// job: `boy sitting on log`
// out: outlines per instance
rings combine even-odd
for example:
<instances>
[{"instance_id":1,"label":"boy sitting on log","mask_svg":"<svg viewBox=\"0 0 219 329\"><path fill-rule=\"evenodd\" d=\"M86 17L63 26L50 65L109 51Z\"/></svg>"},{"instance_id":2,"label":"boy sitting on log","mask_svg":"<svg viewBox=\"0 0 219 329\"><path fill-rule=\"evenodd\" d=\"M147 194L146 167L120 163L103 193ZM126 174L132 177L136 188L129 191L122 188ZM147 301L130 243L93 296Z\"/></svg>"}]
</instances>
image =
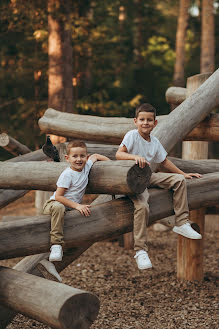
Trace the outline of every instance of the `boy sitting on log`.
<instances>
[{"instance_id":1,"label":"boy sitting on log","mask_svg":"<svg viewBox=\"0 0 219 329\"><path fill-rule=\"evenodd\" d=\"M197 173L185 173L175 166L171 161L167 159L167 153L157 138L150 134L157 124L156 115L156 109L150 104L144 103L137 108L135 115L134 122L137 128L128 132L125 136L116 154L117 160L135 160L139 167L143 168L146 164L157 163L161 164L169 173L158 172L151 175L150 186L158 186L165 189L173 189L173 203L176 223L172 231L191 239L200 239L203 237L193 229L189 222L189 212L187 198L187 191L185 177L190 179L194 177L198 178L202 176ZM134 245L134 249L136 253L134 257L140 270L151 268L152 264L147 253L148 250L146 242L146 226L149 213L149 207L148 202L149 194L147 188L143 193L130 197L134 204L134 221L133 225Z\"/></svg>"},{"instance_id":2,"label":"boy sitting on log","mask_svg":"<svg viewBox=\"0 0 219 329\"><path fill-rule=\"evenodd\" d=\"M99 154L94 154L88 157L86 144L82 141L72 141L68 143L66 159L69 162L70 166L63 171L57 182L57 189L47 202L43 205L43 213L51 216L51 226L50 237L51 245L49 261L53 262L58 261L62 261L63 253L62 247L64 243L63 228L65 212L74 209L78 210L83 216L90 216L90 205L82 204L81 203L88 181L88 175L93 164L98 160L103 161L110 160L107 157Z\"/></svg>"}]
</instances>

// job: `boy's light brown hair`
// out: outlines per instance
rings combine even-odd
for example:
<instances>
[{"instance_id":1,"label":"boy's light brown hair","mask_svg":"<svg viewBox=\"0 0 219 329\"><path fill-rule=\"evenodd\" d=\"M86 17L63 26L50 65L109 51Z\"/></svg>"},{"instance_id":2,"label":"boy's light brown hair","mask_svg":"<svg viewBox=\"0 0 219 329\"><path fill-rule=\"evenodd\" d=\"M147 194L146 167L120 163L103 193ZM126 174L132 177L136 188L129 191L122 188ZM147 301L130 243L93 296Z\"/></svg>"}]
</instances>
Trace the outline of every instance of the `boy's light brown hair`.
<instances>
[{"instance_id":1,"label":"boy's light brown hair","mask_svg":"<svg viewBox=\"0 0 219 329\"><path fill-rule=\"evenodd\" d=\"M87 148L86 144L82 141L77 140L73 140L69 142L67 148L67 155L69 155L70 151L71 148L78 147L85 148L87 153Z\"/></svg>"},{"instance_id":2,"label":"boy's light brown hair","mask_svg":"<svg viewBox=\"0 0 219 329\"><path fill-rule=\"evenodd\" d=\"M151 104L147 103L145 103L141 104L138 108L137 106L135 113L135 118L137 119L140 112L150 112L154 113L154 120L156 117L156 110Z\"/></svg>"}]
</instances>

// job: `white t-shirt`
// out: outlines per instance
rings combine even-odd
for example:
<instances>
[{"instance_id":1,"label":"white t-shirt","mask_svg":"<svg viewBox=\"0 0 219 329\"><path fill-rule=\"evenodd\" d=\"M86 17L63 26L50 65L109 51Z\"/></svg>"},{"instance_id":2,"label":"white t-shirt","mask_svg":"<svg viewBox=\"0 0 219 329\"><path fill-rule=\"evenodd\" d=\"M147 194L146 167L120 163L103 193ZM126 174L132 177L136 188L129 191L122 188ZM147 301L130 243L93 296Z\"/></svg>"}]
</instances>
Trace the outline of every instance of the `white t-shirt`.
<instances>
[{"instance_id":1,"label":"white t-shirt","mask_svg":"<svg viewBox=\"0 0 219 329\"><path fill-rule=\"evenodd\" d=\"M137 155L145 158L149 163L153 162L158 163L160 163L164 161L167 155L166 151L160 142L156 137L152 135L150 136L151 140L150 142L146 141L139 133L137 129L136 129L129 131L124 137L122 143L121 142L120 147L125 146L130 154Z\"/></svg>"},{"instance_id":2,"label":"white t-shirt","mask_svg":"<svg viewBox=\"0 0 219 329\"><path fill-rule=\"evenodd\" d=\"M88 159L82 171L78 172L73 170L69 167L64 170L59 177L56 185L59 187L65 188L67 189L64 194L64 198L65 197L70 200L79 203L81 203L86 187L88 183L88 176L91 168L93 164L92 160ZM55 200L55 191L54 193L50 198L51 200Z\"/></svg>"}]
</instances>

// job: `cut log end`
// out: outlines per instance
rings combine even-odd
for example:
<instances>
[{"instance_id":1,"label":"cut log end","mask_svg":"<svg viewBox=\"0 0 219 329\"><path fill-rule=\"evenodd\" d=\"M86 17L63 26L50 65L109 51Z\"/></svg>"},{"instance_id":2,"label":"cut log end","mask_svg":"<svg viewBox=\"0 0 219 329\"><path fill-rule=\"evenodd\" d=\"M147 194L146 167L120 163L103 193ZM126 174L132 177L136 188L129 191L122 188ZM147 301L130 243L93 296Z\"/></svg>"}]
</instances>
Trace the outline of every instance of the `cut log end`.
<instances>
[{"instance_id":1,"label":"cut log end","mask_svg":"<svg viewBox=\"0 0 219 329\"><path fill-rule=\"evenodd\" d=\"M86 329L90 328L91 324L95 321L97 317L99 312L100 304L99 299L95 295L85 292L80 294L73 296L65 303L60 311L59 318L60 323L62 323L64 329Z\"/></svg>"},{"instance_id":2,"label":"cut log end","mask_svg":"<svg viewBox=\"0 0 219 329\"><path fill-rule=\"evenodd\" d=\"M149 165L147 165L143 168L140 168L137 164L133 166L132 166L128 172L127 177L127 183L129 187L133 192L134 193L143 193L143 192L149 185L152 172Z\"/></svg>"},{"instance_id":3,"label":"cut log end","mask_svg":"<svg viewBox=\"0 0 219 329\"><path fill-rule=\"evenodd\" d=\"M5 133L1 133L0 136L0 146L3 147L7 146L9 143L9 136Z\"/></svg>"}]
</instances>

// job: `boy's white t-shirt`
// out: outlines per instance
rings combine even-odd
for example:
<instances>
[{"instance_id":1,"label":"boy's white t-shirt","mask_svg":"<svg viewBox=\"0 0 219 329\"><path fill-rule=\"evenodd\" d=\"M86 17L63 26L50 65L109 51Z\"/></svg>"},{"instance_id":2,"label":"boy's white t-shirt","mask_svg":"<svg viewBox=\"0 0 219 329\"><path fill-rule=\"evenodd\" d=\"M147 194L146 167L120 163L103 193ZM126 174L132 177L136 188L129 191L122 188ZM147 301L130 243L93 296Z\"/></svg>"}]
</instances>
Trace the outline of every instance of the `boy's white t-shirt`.
<instances>
[{"instance_id":1,"label":"boy's white t-shirt","mask_svg":"<svg viewBox=\"0 0 219 329\"><path fill-rule=\"evenodd\" d=\"M64 194L64 198L65 197L70 200L79 203L81 203L86 187L88 183L88 176L91 168L93 164L92 160L88 159L82 171L78 172L73 170L69 167L64 170L59 177L56 185L59 187L65 188L67 189ZM55 200L55 195L56 191L50 198L50 200Z\"/></svg>"},{"instance_id":2,"label":"boy's white t-shirt","mask_svg":"<svg viewBox=\"0 0 219 329\"><path fill-rule=\"evenodd\" d=\"M130 154L137 155L145 158L149 163L153 162L158 163L160 163L164 161L167 155L166 151L160 142L156 137L152 135L150 136L151 140L150 142L149 142L142 137L139 133L137 129L135 129L126 133L120 145L120 147L125 146Z\"/></svg>"}]
</instances>

